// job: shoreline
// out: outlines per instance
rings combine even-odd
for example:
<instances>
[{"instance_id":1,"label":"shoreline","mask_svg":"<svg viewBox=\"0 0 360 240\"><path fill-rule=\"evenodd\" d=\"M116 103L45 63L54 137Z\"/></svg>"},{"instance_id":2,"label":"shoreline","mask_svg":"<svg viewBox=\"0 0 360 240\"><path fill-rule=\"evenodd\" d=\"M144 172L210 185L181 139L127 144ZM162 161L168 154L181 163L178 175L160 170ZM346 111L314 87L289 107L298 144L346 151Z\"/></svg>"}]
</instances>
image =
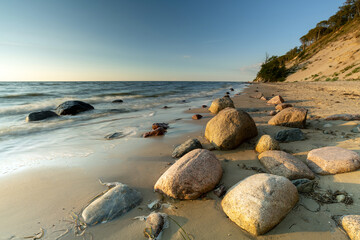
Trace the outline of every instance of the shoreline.
<instances>
[{"instance_id":1,"label":"shoreline","mask_svg":"<svg viewBox=\"0 0 360 240\"><path fill-rule=\"evenodd\" d=\"M152 190L156 181L175 159L171 158L172 148L190 138L197 137L203 143L205 126L211 115L207 114L200 120L191 120L191 114L204 114L205 109L192 109L187 111L189 118L182 121L198 124L200 129L190 133L153 138L133 157L130 152L127 157L118 162L120 153L114 151L95 166L79 166L75 168L47 168L16 173L9 177L0 178L0 191L4 193L0 198L0 211L3 215L0 225L6 231L0 235L6 239L21 239L39 231L40 226L46 231L43 239L54 239L65 231L58 231L72 227L67 221L71 211L79 213L90 199L105 189L98 182L99 177L104 182L120 181L142 192L143 198L141 205L115 220L88 228L87 232L92 233L95 239L145 239L143 235L144 223L133 218L137 216L148 215L151 211L145 206L161 196ZM261 92L267 97L280 94L288 102L297 106L303 106L309 109L308 127L303 130L307 137L304 141L285 143L280 144L282 149L304 160L308 151L314 148L331 145L337 145L360 152L360 140L359 135L346 139L340 134L344 131L349 132L351 127L359 122L330 121L335 135L324 134L320 129L324 129L323 125L330 122L317 118L337 113L354 113L359 106L350 100L347 107L326 109L326 104L314 105L319 101L335 102L344 93L311 90L307 84L295 83L296 88L290 88L294 83L282 84L252 84L243 90L240 96L231 97L236 107L249 113L257 124L259 135L233 150L227 151L213 151L221 162L224 172L221 182L228 188L246 177L255 174L255 171L242 169L237 165L244 164L249 167L263 168L258 160L253 145L262 134L274 135L281 127L267 125L267 121L271 118L267 113L275 107L266 105L265 101L248 97L257 90ZM219 198L210 191L204 198L184 201L168 200L171 207L160 210L172 216L186 231L197 239L302 239L306 238L327 239L347 239L346 235L338 229L330 216L344 213L355 214L360 212L358 183L360 184L359 171L349 173L316 177L322 189L344 190L352 194L355 204L346 206L342 203L322 205L320 211L315 213L305 209L300 205L291 211L282 222L266 234L257 238L249 235L228 219L222 211ZM181 239L178 226L172 224L164 231L163 239ZM318 207L315 201L301 196L300 203L313 210ZM74 239L73 233L69 233L60 239Z\"/></svg>"}]
</instances>

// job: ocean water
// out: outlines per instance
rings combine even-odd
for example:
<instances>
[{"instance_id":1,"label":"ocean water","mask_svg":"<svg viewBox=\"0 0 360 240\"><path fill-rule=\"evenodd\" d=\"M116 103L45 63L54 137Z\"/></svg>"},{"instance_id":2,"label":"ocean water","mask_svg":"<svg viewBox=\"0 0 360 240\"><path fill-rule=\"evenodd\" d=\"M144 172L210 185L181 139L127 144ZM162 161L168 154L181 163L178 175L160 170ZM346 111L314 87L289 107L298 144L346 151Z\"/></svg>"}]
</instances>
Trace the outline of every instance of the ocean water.
<instances>
[{"instance_id":1,"label":"ocean water","mask_svg":"<svg viewBox=\"0 0 360 240\"><path fill-rule=\"evenodd\" d=\"M114 148L121 152L133 148L138 144L151 141L142 139L141 134L151 129L151 124L155 122L169 122L171 128L167 134L171 136L193 130L198 126L185 122L180 119L188 119L192 116L183 112L190 108L197 108L204 104L209 106L214 98L221 97L228 91L233 95L242 91L246 84L239 82L0 82L0 175L8 174L17 170L45 165L76 165L78 159L87 157L100 151L105 152ZM35 122L26 122L25 118L29 113L44 110L54 110L58 105L67 100L80 100L91 104L96 109L73 116L67 116ZM106 141L105 136L115 132L121 132L125 137ZM111 103L117 99L122 99L124 103ZM233 93L228 90L234 88ZM162 109L167 105L169 109Z\"/></svg>"}]
</instances>

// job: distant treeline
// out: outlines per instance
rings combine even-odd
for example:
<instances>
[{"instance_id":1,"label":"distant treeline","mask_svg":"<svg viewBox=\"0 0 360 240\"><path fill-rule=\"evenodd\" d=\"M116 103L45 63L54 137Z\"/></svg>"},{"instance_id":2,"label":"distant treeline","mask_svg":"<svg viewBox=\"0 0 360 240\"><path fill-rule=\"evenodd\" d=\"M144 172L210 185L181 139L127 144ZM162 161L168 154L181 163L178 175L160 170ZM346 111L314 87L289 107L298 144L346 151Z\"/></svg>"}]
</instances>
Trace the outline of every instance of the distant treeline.
<instances>
[{"instance_id":1,"label":"distant treeline","mask_svg":"<svg viewBox=\"0 0 360 240\"><path fill-rule=\"evenodd\" d=\"M266 56L265 62L261 66L261 68L257 75L256 80L266 82L284 81L290 72L290 71L285 68L285 63L297 57L301 58L301 57L305 56L305 52L307 48L325 36L333 33L349 22L357 18L360 18L360 0L347 0L339 9L336 13L327 20L322 21L316 24L316 27L308 31L308 33L300 38L301 46L296 47L292 49L282 56L274 56L270 57Z\"/></svg>"}]
</instances>

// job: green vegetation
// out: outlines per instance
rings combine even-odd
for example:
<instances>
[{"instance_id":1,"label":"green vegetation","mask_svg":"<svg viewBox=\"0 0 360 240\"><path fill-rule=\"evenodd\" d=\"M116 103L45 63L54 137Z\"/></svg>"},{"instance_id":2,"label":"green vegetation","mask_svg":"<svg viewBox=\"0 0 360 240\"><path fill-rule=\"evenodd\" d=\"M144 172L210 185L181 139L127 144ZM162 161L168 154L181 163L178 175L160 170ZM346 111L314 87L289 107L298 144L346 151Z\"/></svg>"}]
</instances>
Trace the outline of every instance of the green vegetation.
<instances>
[{"instance_id":1,"label":"green vegetation","mask_svg":"<svg viewBox=\"0 0 360 240\"><path fill-rule=\"evenodd\" d=\"M301 46L292 49L282 56L274 56L270 58L267 57L265 61L261 66L261 68L257 75L256 80L267 82L284 81L288 75L299 69L295 66L300 62L308 59L311 57L323 48L329 43L337 39L347 33L353 31L354 27L358 28L360 24L360 0L346 0L336 13L328 19L320 22L312 29L310 29L308 33L300 38ZM326 79L326 81L337 81L339 73L334 73L333 78ZM294 66L290 69L286 69L285 64L291 61L295 61L290 65ZM339 71L342 73L355 66L349 66ZM305 70L308 68L304 65L300 70ZM317 76L310 76L314 79L315 78L318 82Z\"/></svg>"},{"instance_id":2,"label":"green vegetation","mask_svg":"<svg viewBox=\"0 0 360 240\"><path fill-rule=\"evenodd\" d=\"M261 68L257 75L257 79L261 79L261 81L266 82L271 82L284 81L288 73L288 71L286 70L284 62L281 62L277 56L273 56L269 58L267 56L265 61L261 66Z\"/></svg>"}]
</instances>

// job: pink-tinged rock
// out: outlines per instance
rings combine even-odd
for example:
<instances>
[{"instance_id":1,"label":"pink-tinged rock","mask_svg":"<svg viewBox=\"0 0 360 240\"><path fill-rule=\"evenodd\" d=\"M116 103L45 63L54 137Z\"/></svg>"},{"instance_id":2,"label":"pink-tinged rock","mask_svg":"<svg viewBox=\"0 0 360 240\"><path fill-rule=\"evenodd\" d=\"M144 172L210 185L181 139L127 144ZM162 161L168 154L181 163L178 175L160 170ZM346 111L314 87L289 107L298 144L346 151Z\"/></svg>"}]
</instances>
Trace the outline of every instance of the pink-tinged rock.
<instances>
[{"instance_id":1,"label":"pink-tinged rock","mask_svg":"<svg viewBox=\"0 0 360 240\"><path fill-rule=\"evenodd\" d=\"M269 104L273 104L275 105L283 103L285 100L279 95L276 96L270 99L267 103Z\"/></svg>"},{"instance_id":2,"label":"pink-tinged rock","mask_svg":"<svg viewBox=\"0 0 360 240\"><path fill-rule=\"evenodd\" d=\"M360 215L346 215L342 217L341 218L340 222L343 228L346 232L351 240L360 240Z\"/></svg>"},{"instance_id":3,"label":"pink-tinged rock","mask_svg":"<svg viewBox=\"0 0 360 240\"><path fill-rule=\"evenodd\" d=\"M254 235L260 235L266 233L274 227L288 214L298 201L298 192L295 186L287 178L270 174L255 174L241 181L231 188L227 192L221 203L223 210L228 217L239 226L246 231Z\"/></svg>"},{"instance_id":4,"label":"pink-tinged rock","mask_svg":"<svg viewBox=\"0 0 360 240\"><path fill-rule=\"evenodd\" d=\"M276 175L283 176L291 180L306 178L309 179L314 179L315 177L314 173L308 168L306 164L299 159L292 155L283 151L272 150L266 151L262 153L258 156L259 160L266 170L272 174Z\"/></svg>"},{"instance_id":5,"label":"pink-tinged rock","mask_svg":"<svg viewBox=\"0 0 360 240\"><path fill-rule=\"evenodd\" d=\"M325 175L341 173L350 172L356 170L360 167L360 156L356 152L346 149L338 147L324 147L322 148L314 149L309 152L307 158L307 164L312 171L316 173L321 175Z\"/></svg>"},{"instance_id":6,"label":"pink-tinged rock","mask_svg":"<svg viewBox=\"0 0 360 240\"><path fill-rule=\"evenodd\" d=\"M143 134L144 139L145 138L155 136L160 136L165 134L166 133L166 129L162 128L163 127L158 127L158 128L149 132Z\"/></svg>"},{"instance_id":7,"label":"pink-tinged rock","mask_svg":"<svg viewBox=\"0 0 360 240\"><path fill-rule=\"evenodd\" d=\"M219 182L222 176L222 170L220 162L213 153L205 149L195 149L185 155L177 161L159 178L154 187L154 190L176 199L195 199L207 192L212 190Z\"/></svg>"},{"instance_id":8,"label":"pink-tinged rock","mask_svg":"<svg viewBox=\"0 0 360 240\"><path fill-rule=\"evenodd\" d=\"M336 115L332 115L325 118L325 120L336 120L351 121L360 120L360 114L334 114Z\"/></svg>"},{"instance_id":9,"label":"pink-tinged rock","mask_svg":"<svg viewBox=\"0 0 360 240\"><path fill-rule=\"evenodd\" d=\"M269 126L270 125L283 126L297 128L305 128L306 122L307 110L303 108L299 108L291 107L290 108L286 108L278 113L268 121Z\"/></svg>"},{"instance_id":10,"label":"pink-tinged rock","mask_svg":"<svg viewBox=\"0 0 360 240\"><path fill-rule=\"evenodd\" d=\"M285 109L286 108L293 107L293 105L288 103L282 103L277 105L276 105L275 109L281 111Z\"/></svg>"}]
</instances>

